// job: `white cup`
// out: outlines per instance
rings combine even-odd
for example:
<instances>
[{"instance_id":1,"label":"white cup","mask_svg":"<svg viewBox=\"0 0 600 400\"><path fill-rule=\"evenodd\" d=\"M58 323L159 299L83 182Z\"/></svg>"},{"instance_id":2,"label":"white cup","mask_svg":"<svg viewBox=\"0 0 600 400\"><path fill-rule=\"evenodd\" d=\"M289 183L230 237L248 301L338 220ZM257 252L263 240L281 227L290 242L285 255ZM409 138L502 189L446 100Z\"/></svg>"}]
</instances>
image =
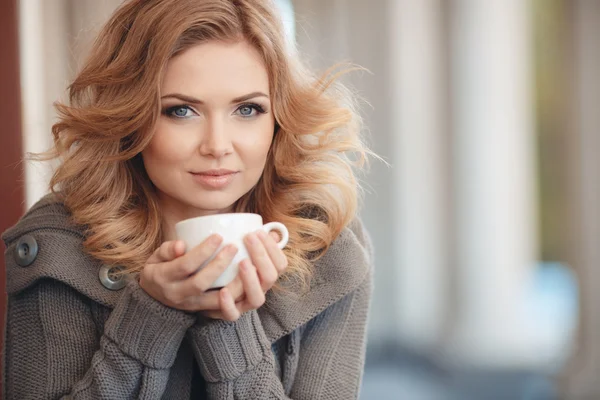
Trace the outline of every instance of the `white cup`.
<instances>
[{"instance_id":1,"label":"white cup","mask_svg":"<svg viewBox=\"0 0 600 400\"><path fill-rule=\"evenodd\" d=\"M284 224L277 222L271 222L263 225L262 215L247 213L228 213L197 217L178 222L175 226L177 238L185 242L187 251L197 246L211 235L216 233L223 237L223 242L215 254L203 264L199 265L199 269L206 265L226 244L234 244L239 250L231 263L227 268L211 286L211 288L222 288L235 279L238 273L240 261L249 257L243 240L246 235L261 229L268 233L273 230L279 231L281 239L277 244L281 250L285 247L289 238L289 233Z\"/></svg>"}]
</instances>

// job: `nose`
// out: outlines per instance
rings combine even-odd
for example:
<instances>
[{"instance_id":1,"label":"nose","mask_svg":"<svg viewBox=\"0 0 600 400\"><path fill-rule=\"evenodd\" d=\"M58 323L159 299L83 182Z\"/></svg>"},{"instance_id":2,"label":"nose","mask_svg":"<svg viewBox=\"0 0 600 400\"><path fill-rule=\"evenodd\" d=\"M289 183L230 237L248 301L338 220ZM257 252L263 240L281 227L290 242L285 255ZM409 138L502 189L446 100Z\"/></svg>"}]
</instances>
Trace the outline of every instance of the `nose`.
<instances>
[{"instance_id":1,"label":"nose","mask_svg":"<svg viewBox=\"0 0 600 400\"><path fill-rule=\"evenodd\" d=\"M223 121L218 118L209 118L206 123L199 148L200 153L204 156L208 156L216 158L220 158L228 154L232 153L233 149L231 139L227 133L224 121Z\"/></svg>"}]
</instances>

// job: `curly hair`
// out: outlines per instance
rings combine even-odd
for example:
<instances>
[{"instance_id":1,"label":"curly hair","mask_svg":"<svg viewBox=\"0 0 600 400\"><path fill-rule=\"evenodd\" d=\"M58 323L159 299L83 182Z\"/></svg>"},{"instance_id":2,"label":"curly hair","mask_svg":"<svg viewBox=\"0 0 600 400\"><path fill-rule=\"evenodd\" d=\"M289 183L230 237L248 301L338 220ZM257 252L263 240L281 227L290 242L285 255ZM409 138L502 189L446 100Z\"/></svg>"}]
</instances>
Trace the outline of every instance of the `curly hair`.
<instances>
[{"instance_id":1,"label":"curly hair","mask_svg":"<svg viewBox=\"0 0 600 400\"><path fill-rule=\"evenodd\" d=\"M280 221L288 227L290 236L285 252L290 262L285 277L308 283L313 262L324 252L357 212L360 187L357 172L363 165L369 151L361 139L361 122L355 107L355 97L337 79L343 71L333 68L319 78L312 74L286 49L282 26L274 7L268 0L130 0L121 5L102 29L83 68L69 87L69 104L56 103L60 121L53 126L54 148L51 156L62 159L50 182L50 189L61 198L71 213L74 222L86 227L85 251L106 264L123 266L127 272L134 273L142 269L147 259L162 241L162 217L154 186L145 172L140 153L150 142L154 126L160 114L161 80L169 60L189 48L205 41L247 41L259 51L268 72L276 129L263 174L256 186L236 202L235 210L262 214L264 221Z\"/></svg>"}]
</instances>

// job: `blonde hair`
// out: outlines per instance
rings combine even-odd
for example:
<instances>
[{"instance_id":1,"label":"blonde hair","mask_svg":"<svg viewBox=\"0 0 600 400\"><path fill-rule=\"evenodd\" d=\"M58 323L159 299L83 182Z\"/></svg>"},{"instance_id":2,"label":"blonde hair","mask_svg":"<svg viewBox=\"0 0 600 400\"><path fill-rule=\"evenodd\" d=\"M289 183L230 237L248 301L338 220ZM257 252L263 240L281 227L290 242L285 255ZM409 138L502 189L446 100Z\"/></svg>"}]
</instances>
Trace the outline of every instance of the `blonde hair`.
<instances>
[{"instance_id":1,"label":"blonde hair","mask_svg":"<svg viewBox=\"0 0 600 400\"><path fill-rule=\"evenodd\" d=\"M154 124L160 114L160 84L167 62L175 55L199 43L210 40L229 41L245 40L259 50L268 71L277 127L264 172L257 185L236 203L236 211L260 213L266 221L281 221L290 231L289 245L284 249L290 263L285 275L306 284L311 275L312 262L321 255L356 214L359 189L354 166L362 166L368 151L360 139L360 121L353 105L354 98L337 80L338 74L333 69L318 80L286 51L283 30L272 4L267 0L130 0L119 7L101 31L83 68L69 88L70 105L56 104L61 119L52 128L55 146L53 156L63 158L50 183L51 190L61 197L72 214L73 221L88 228L84 246L88 253L107 264L124 266L128 272L140 271L148 258L162 241L161 214L154 186L145 172L140 153L150 142Z\"/></svg>"}]
</instances>

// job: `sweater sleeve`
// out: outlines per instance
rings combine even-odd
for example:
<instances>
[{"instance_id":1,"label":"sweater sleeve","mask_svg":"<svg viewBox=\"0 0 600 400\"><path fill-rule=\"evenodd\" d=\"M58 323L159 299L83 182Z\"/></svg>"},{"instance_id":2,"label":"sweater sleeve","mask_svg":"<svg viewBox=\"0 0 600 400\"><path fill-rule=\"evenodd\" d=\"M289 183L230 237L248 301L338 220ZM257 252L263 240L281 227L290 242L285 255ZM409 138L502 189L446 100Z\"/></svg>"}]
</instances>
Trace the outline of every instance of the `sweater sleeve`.
<instances>
[{"instance_id":1,"label":"sweater sleeve","mask_svg":"<svg viewBox=\"0 0 600 400\"><path fill-rule=\"evenodd\" d=\"M194 323L195 318L184 313L164 306L147 295L135 281L125 287L119 301L107 320L102 331L97 327L91 312L91 301L69 286L56 280L44 279L22 291L9 296L8 301L5 350L5 371L4 390L6 399L131 399L135 398L154 399L161 398L166 386L170 370L186 330Z\"/></svg>"},{"instance_id":2,"label":"sweater sleeve","mask_svg":"<svg viewBox=\"0 0 600 400\"><path fill-rule=\"evenodd\" d=\"M198 322L188 332L201 372L206 381L210 399L219 400L248 399L350 399L358 397L364 365L366 341L366 326L371 290L370 276L363 284L340 300L331 305L308 323L301 340L298 368L290 395L286 396L281 382L275 371L275 362L270 343L264 331L256 311L246 313L237 322L211 321L202 325Z\"/></svg>"}]
</instances>

